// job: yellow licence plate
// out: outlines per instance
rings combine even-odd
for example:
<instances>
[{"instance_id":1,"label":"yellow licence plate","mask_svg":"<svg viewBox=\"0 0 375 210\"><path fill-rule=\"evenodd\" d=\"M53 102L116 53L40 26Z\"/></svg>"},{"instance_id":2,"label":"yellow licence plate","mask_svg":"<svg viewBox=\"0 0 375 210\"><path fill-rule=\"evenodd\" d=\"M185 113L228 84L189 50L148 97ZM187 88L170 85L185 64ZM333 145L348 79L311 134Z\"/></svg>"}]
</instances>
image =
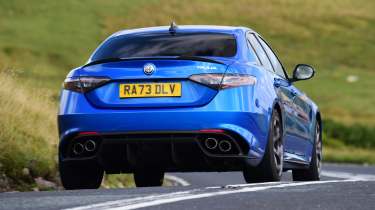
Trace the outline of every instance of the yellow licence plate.
<instances>
[{"instance_id":1,"label":"yellow licence plate","mask_svg":"<svg viewBox=\"0 0 375 210\"><path fill-rule=\"evenodd\" d=\"M181 95L181 83L138 83L140 84L135 83L133 84L120 84L119 87L119 97L122 98L131 98L152 97L180 97Z\"/></svg>"}]
</instances>

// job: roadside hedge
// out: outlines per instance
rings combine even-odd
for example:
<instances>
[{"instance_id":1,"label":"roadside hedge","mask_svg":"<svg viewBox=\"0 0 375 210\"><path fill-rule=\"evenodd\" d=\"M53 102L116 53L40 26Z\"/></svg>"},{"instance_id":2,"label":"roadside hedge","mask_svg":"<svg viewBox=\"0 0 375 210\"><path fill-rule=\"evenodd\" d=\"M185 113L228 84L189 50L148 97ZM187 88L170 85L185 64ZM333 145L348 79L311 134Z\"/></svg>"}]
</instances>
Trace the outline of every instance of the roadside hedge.
<instances>
[{"instance_id":1,"label":"roadside hedge","mask_svg":"<svg viewBox=\"0 0 375 210\"><path fill-rule=\"evenodd\" d=\"M373 127L357 124L349 125L345 125L335 121L331 120L324 120L323 123L323 131L329 139L331 138L339 140L343 142L347 145L350 145L363 148L375 148L375 127Z\"/></svg>"}]
</instances>

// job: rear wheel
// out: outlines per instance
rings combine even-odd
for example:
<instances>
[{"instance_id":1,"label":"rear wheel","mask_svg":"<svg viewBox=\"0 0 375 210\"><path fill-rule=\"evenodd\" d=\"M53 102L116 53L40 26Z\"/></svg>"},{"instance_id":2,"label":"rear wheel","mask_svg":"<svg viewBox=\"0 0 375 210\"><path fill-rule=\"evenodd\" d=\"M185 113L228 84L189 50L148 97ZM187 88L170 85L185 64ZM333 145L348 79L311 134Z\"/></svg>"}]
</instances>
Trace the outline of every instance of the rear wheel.
<instances>
[{"instance_id":1,"label":"rear wheel","mask_svg":"<svg viewBox=\"0 0 375 210\"><path fill-rule=\"evenodd\" d=\"M271 124L269 132L268 142L267 144L265 153L262 162L256 167L252 167L249 165L246 166L243 172L244 177L247 183L261 182L280 181L283 169L283 154L284 156L283 147L283 142L282 138L283 134L282 128L281 117L277 110L274 110L272 115Z\"/></svg>"},{"instance_id":2,"label":"rear wheel","mask_svg":"<svg viewBox=\"0 0 375 210\"><path fill-rule=\"evenodd\" d=\"M164 178L164 173L163 171L153 170L138 170L134 172L134 180L137 187L149 187L162 186Z\"/></svg>"},{"instance_id":3,"label":"rear wheel","mask_svg":"<svg viewBox=\"0 0 375 210\"><path fill-rule=\"evenodd\" d=\"M314 144L312 154L312 156L309 168L305 169L296 169L292 171L294 181L315 181L320 180L321 165L322 157L322 140L320 126L318 122L315 129Z\"/></svg>"},{"instance_id":4,"label":"rear wheel","mask_svg":"<svg viewBox=\"0 0 375 210\"><path fill-rule=\"evenodd\" d=\"M104 172L96 163L90 164L65 163L60 162L59 166L61 182L65 189L69 190L80 189L96 189L100 187L103 177Z\"/></svg>"}]
</instances>

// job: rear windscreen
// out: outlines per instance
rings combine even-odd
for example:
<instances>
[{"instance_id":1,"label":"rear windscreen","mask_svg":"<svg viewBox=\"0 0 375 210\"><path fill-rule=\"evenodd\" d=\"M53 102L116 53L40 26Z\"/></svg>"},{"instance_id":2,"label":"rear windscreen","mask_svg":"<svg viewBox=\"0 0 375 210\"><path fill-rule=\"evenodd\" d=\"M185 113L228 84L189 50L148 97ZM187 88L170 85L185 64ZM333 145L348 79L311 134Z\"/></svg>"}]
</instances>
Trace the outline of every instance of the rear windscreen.
<instances>
[{"instance_id":1,"label":"rear windscreen","mask_svg":"<svg viewBox=\"0 0 375 210\"><path fill-rule=\"evenodd\" d=\"M112 38L106 41L95 53L90 60L93 61L109 58L119 58L142 57L165 56L204 56L227 57L233 57L236 53L236 41L234 36L229 34L213 33L181 33L176 35L166 34L131 35L123 35Z\"/></svg>"}]
</instances>

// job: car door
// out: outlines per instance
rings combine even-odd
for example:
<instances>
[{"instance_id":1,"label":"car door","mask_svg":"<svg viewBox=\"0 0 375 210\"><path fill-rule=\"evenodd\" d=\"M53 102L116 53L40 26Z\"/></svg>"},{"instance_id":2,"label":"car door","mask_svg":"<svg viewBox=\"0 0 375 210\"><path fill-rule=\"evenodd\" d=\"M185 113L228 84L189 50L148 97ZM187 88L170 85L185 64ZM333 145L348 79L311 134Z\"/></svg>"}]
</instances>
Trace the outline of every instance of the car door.
<instances>
[{"instance_id":1,"label":"car door","mask_svg":"<svg viewBox=\"0 0 375 210\"><path fill-rule=\"evenodd\" d=\"M286 159L290 158L291 160L300 161L306 161L306 157L305 152L307 146L305 136L307 134L299 119L298 113L304 116L301 111L300 107L295 104L297 99L298 104L302 104L300 99L298 97L301 93L295 86L290 83L286 73L281 63L276 55L272 50L270 46L266 43L264 39L257 35L258 40L268 56L269 59L278 78L275 78L276 82L276 87L279 86L280 92L280 98L284 108L287 116L285 117L286 133L284 140L285 151L288 153Z\"/></svg>"},{"instance_id":2,"label":"car door","mask_svg":"<svg viewBox=\"0 0 375 210\"><path fill-rule=\"evenodd\" d=\"M293 91L292 87L287 79L275 73L274 69L269 58L265 51L256 37L256 35L252 33L248 33L247 37L248 41L251 45L256 53L262 65L267 71L272 72L270 73L274 78L274 85L279 98L280 99L282 108L284 112L284 119L283 117L284 123L284 150L287 152L294 153L294 146L293 141L294 135L293 135L295 124L293 115L294 113L294 109L293 102L294 98Z\"/></svg>"},{"instance_id":3,"label":"car door","mask_svg":"<svg viewBox=\"0 0 375 210\"><path fill-rule=\"evenodd\" d=\"M296 95L293 102L295 107L295 112L294 112L296 120L295 127L295 131L296 135L300 138L303 143L303 151L300 152L304 154L310 153L308 152L311 151L312 144L313 145L311 140L312 118L312 109L305 94L294 87L296 92Z\"/></svg>"}]
</instances>

